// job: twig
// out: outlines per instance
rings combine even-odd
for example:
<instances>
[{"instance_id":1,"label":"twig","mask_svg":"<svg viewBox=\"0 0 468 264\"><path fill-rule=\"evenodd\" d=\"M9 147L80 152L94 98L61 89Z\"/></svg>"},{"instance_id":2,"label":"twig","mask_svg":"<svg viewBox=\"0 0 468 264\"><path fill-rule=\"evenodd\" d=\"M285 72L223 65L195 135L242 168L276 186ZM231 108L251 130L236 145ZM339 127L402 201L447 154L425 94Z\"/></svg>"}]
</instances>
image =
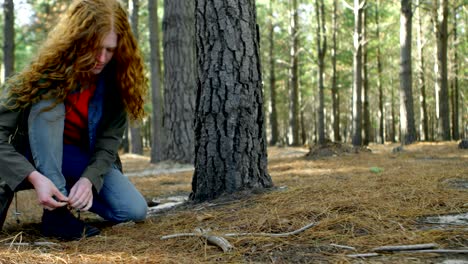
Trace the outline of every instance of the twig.
<instances>
[{"instance_id":1,"label":"twig","mask_svg":"<svg viewBox=\"0 0 468 264\"><path fill-rule=\"evenodd\" d=\"M277 237L284 237L288 236L295 235L308 229L318 224L316 223L311 223L301 228L291 232L283 233L276 233L278 234L272 233L232 233L224 234L224 236L229 237L249 236L258 236Z\"/></svg>"},{"instance_id":2,"label":"twig","mask_svg":"<svg viewBox=\"0 0 468 264\"><path fill-rule=\"evenodd\" d=\"M423 250L416 250L406 251L403 253L430 253L449 254L468 254L468 249L427 249Z\"/></svg>"},{"instance_id":3,"label":"twig","mask_svg":"<svg viewBox=\"0 0 468 264\"><path fill-rule=\"evenodd\" d=\"M337 244L333 244L333 243L329 245L334 247L350 250L354 250L355 252L356 248L349 246L341 245Z\"/></svg>"},{"instance_id":4,"label":"twig","mask_svg":"<svg viewBox=\"0 0 468 264\"><path fill-rule=\"evenodd\" d=\"M354 254L346 255L347 257L358 258L374 257L379 256L379 254L377 253L363 253L361 254Z\"/></svg>"},{"instance_id":5,"label":"twig","mask_svg":"<svg viewBox=\"0 0 468 264\"><path fill-rule=\"evenodd\" d=\"M19 242L5 243L5 245L18 246L51 246L58 245L58 244L53 242L49 242L45 241L46 242L37 241L39 242L30 242L32 243L26 242Z\"/></svg>"},{"instance_id":6,"label":"twig","mask_svg":"<svg viewBox=\"0 0 468 264\"><path fill-rule=\"evenodd\" d=\"M399 251L418 250L429 249L433 249L438 247L438 245L434 243L430 243L428 244L421 244L407 245L403 245L385 246L379 247L372 249L372 251L377 252L388 252Z\"/></svg>"}]
</instances>

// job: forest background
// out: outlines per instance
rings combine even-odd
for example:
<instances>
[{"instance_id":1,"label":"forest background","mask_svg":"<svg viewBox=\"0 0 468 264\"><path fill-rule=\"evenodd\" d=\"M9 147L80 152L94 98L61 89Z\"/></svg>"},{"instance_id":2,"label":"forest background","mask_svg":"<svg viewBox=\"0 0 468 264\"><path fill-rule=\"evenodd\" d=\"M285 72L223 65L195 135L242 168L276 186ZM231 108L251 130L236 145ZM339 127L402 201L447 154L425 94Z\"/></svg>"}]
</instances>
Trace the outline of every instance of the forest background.
<instances>
[{"instance_id":1,"label":"forest background","mask_svg":"<svg viewBox=\"0 0 468 264\"><path fill-rule=\"evenodd\" d=\"M468 129L467 114L466 56L467 52L466 29L466 4L463 0L451 1L373 1L348 3L344 1L258 0L256 4L259 30L266 128L268 141L271 145L311 145L328 141L349 142L356 146L376 143L393 142L411 143L417 141L457 140L467 137ZM148 73L152 86L152 93L148 95L147 106L148 118L139 124L133 124L126 137L125 151L140 154L153 144L152 161L169 160L192 162L194 138L192 128L196 87L195 64L196 52L194 38L194 14L183 10L188 7L178 1L126 1L134 30L138 38L147 62ZM3 1L0 42L4 43L0 56L2 60L0 84L12 73L25 67L34 55L56 19L70 1L10 1ZM183 45L194 48L177 55L172 47ZM158 139L153 131L160 131L168 140Z\"/></svg>"}]
</instances>

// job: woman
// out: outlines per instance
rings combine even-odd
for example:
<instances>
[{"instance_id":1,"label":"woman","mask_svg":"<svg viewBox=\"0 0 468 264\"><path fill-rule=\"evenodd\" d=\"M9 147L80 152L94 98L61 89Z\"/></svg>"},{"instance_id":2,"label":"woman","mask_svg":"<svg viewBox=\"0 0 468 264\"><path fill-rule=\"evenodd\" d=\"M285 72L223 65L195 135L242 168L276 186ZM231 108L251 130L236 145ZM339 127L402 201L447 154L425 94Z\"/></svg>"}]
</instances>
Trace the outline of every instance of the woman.
<instances>
[{"instance_id":1,"label":"woman","mask_svg":"<svg viewBox=\"0 0 468 264\"><path fill-rule=\"evenodd\" d=\"M70 240L97 235L99 230L86 224L74 217L69 208L85 211L89 210L112 222L139 221L145 219L147 207L143 197L122 173L117 151L126 125L127 115L134 120L141 119L144 114L143 106L147 83L144 73L143 60L129 24L127 13L117 0L75 0L51 33L35 59L28 67L7 81L6 95L0 108L0 168L0 209L3 213L1 220L2 225L14 191L19 190L29 183L35 189L39 203L44 207L41 228L42 235Z\"/></svg>"}]
</instances>

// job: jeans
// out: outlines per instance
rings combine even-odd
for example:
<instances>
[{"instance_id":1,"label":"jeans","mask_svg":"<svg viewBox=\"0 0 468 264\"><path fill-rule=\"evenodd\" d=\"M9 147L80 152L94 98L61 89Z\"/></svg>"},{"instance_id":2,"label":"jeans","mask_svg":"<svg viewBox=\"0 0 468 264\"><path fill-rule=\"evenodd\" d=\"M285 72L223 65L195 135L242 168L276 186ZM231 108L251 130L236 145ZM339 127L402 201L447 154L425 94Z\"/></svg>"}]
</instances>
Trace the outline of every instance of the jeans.
<instances>
[{"instance_id":1,"label":"jeans","mask_svg":"<svg viewBox=\"0 0 468 264\"><path fill-rule=\"evenodd\" d=\"M42 100L33 104L28 120L28 130L31 152L36 168L41 173L51 180L62 193L67 196L70 189L73 185L81 176L87 166L92 154L78 146L63 144L63 137L65 114L65 108L63 103L58 104L51 109L46 111L41 111L53 104L53 100ZM90 211L95 213L109 221L117 223L129 221L141 221L146 218L147 206L145 199L129 180L114 164L104 175L104 179L103 186L99 193L93 193L93 204Z\"/></svg>"}]
</instances>

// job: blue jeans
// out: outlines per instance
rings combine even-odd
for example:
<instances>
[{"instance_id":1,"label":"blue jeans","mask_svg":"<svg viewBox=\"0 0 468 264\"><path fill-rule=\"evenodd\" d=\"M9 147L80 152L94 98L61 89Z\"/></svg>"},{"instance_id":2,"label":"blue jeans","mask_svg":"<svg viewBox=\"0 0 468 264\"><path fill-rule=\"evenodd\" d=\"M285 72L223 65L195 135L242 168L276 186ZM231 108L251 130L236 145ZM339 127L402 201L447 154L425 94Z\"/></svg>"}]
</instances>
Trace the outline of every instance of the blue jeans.
<instances>
[{"instance_id":1,"label":"blue jeans","mask_svg":"<svg viewBox=\"0 0 468 264\"><path fill-rule=\"evenodd\" d=\"M89 162L91 155L88 151L76 146L63 144L63 137L65 114L65 108L63 103L59 104L48 111L41 111L52 105L53 100L42 100L33 104L28 120L28 130L31 152L36 168L40 172L52 181L56 186L64 195L68 196L68 192L75 182L79 179L86 168ZM114 164L104 175L103 186L99 193L93 194L93 204L90 211L99 215L105 219L116 223L130 221L141 221L146 218L147 206L145 199L129 180Z\"/></svg>"}]
</instances>

